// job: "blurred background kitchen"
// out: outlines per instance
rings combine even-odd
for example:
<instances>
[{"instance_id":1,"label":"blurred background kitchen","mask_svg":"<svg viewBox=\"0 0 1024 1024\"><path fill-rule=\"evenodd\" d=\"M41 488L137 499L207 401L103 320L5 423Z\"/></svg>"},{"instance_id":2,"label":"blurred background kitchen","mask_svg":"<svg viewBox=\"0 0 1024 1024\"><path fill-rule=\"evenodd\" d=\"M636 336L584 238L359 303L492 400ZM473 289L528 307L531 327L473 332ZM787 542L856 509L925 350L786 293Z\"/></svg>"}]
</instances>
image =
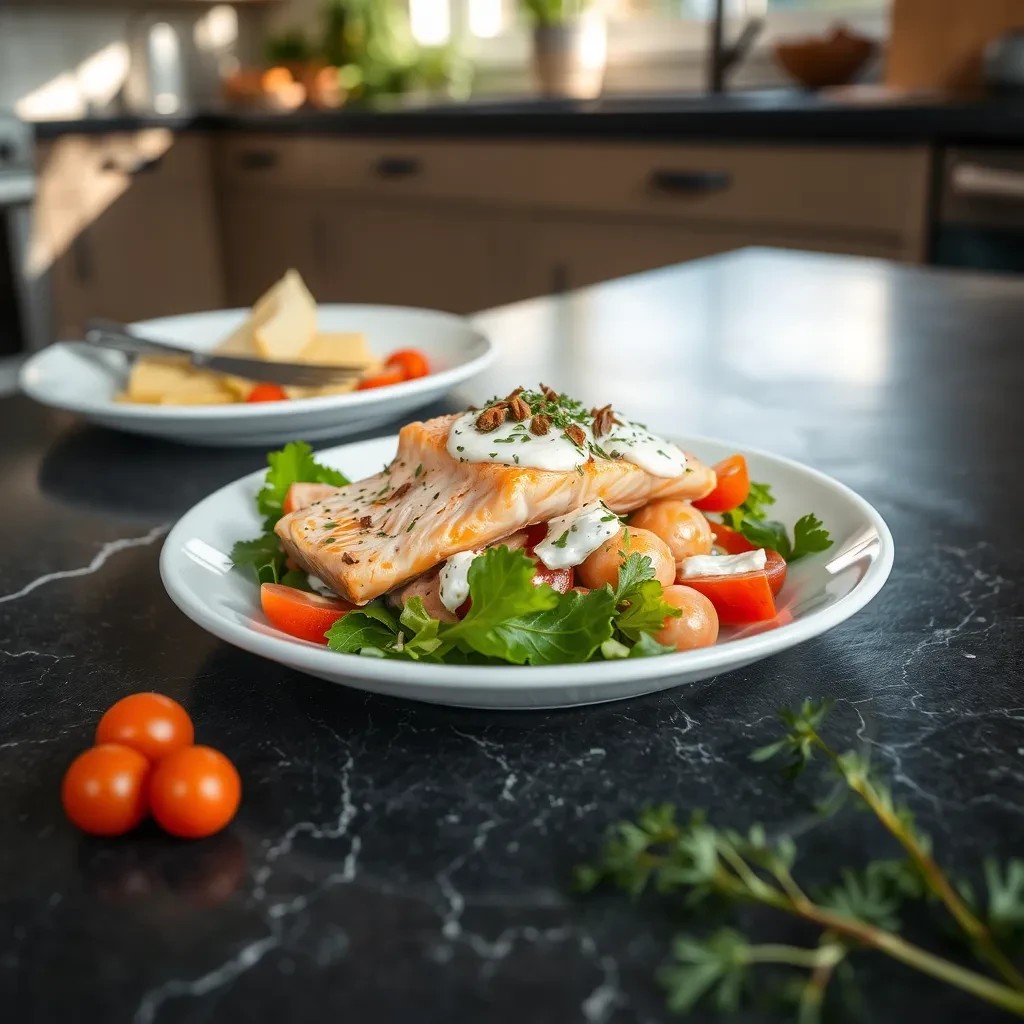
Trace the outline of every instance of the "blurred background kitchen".
<instances>
[{"instance_id":1,"label":"blurred background kitchen","mask_svg":"<svg viewBox=\"0 0 1024 1024\"><path fill-rule=\"evenodd\" d=\"M0 20L0 354L14 354L77 335L92 315L125 320L224 306L247 306L289 267L298 268L319 300L413 304L467 312L750 245L771 245L1012 272L1024 269L1024 100L1024 0L464 0L169 0L165 3L3 0Z\"/></svg>"}]
</instances>

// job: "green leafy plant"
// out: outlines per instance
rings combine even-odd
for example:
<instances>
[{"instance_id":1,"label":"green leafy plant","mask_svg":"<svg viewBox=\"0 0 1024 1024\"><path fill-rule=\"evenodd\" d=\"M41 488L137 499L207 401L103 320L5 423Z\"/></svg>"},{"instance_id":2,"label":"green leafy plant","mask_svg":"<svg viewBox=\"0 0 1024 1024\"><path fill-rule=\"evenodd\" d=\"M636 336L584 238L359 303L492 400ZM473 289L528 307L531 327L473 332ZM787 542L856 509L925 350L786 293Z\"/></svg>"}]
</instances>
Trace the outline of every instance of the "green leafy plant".
<instances>
[{"instance_id":1,"label":"green leafy plant","mask_svg":"<svg viewBox=\"0 0 1024 1024\"><path fill-rule=\"evenodd\" d=\"M583 12L589 5L589 0L523 0L523 6L535 23L539 25L552 25L563 24L572 20Z\"/></svg>"},{"instance_id":2,"label":"green leafy plant","mask_svg":"<svg viewBox=\"0 0 1024 1024\"><path fill-rule=\"evenodd\" d=\"M804 974L796 994L799 1024L819 1021L830 982L854 950L872 950L1024 1018L1024 979L1005 951L1024 939L1024 861L986 862L984 869L985 898L977 902L966 887L955 887L933 858L931 842L859 753L834 751L820 735L829 705L806 701L799 710L780 713L786 731L779 740L754 752L756 762L785 757L790 778L819 758L902 848L905 856L842 871L838 883L814 892L805 891L793 875L798 849L790 837L770 838L764 827L756 824L746 834L713 826L699 810L681 822L670 804L646 809L634 820L614 825L599 861L576 870L576 885L585 892L605 882L635 896L648 889L683 899L690 909L713 899L728 905L756 904L809 922L821 931L817 947L753 943L737 930L721 929L705 937L682 935L673 944L671 962L658 973L671 1009L685 1012L701 1002L726 1012L737 1008L750 985L752 968L758 965L789 966ZM908 941L900 933L902 907L923 900L945 909L972 951L991 973L964 966Z\"/></svg>"}]
</instances>

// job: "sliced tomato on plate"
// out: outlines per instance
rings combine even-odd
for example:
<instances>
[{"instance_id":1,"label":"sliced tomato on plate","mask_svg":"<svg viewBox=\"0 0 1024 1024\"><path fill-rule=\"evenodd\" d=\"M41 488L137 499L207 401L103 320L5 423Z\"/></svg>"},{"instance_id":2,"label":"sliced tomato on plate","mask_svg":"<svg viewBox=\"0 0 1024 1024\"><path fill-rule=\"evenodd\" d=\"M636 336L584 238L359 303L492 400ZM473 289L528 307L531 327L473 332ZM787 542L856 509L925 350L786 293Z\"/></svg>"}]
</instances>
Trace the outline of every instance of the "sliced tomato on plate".
<instances>
[{"instance_id":1,"label":"sliced tomato on plate","mask_svg":"<svg viewBox=\"0 0 1024 1024\"><path fill-rule=\"evenodd\" d=\"M722 524L708 520L713 535L715 545L730 555L746 553L758 549L743 534ZM772 594L777 595L785 584L787 564L779 553L770 549L766 549L766 564L765 568Z\"/></svg>"},{"instance_id":2,"label":"sliced tomato on plate","mask_svg":"<svg viewBox=\"0 0 1024 1024\"><path fill-rule=\"evenodd\" d=\"M325 634L332 625L355 607L341 598L329 598L280 584L264 583L261 587L261 603L264 614L273 626L289 635L316 643L326 644Z\"/></svg>"},{"instance_id":3,"label":"sliced tomato on plate","mask_svg":"<svg viewBox=\"0 0 1024 1024\"><path fill-rule=\"evenodd\" d=\"M718 463L714 468L717 480L715 488L705 497L692 501L693 506L705 512L722 512L734 509L743 503L749 495L750 483L746 461L743 455L735 454Z\"/></svg>"},{"instance_id":4,"label":"sliced tomato on plate","mask_svg":"<svg viewBox=\"0 0 1024 1024\"><path fill-rule=\"evenodd\" d=\"M536 568L532 582L536 586L547 584L559 593L563 594L574 588L575 576L574 568L549 569L538 560L536 560Z\"/></svg>"},{"instance_id":5,"label":"sliced tomato on plate","mask_svg":"<svg viewBox=\"0 0 1024 1024\"><path fill-rule=\"evenodd\" d=\"M300 509L305 508L333 493L337 489L334 485L328 484L308 482L294 482L289 488L282 503L282 514L289 514Z\"/></svg>"},{"instance_id":6,"label":"sliced tomato on plate","mask_svg":"<svg viewBox=\"0 0 1024 1024\"><path fill-rule=\"evenodd\" d=\"M705 595L715 607L721 625L741 625L773 619L777 613L767 571L757 570L751 572L733 575L692 577L681 578L679 582Z\"/></svg>"}]
</instances>

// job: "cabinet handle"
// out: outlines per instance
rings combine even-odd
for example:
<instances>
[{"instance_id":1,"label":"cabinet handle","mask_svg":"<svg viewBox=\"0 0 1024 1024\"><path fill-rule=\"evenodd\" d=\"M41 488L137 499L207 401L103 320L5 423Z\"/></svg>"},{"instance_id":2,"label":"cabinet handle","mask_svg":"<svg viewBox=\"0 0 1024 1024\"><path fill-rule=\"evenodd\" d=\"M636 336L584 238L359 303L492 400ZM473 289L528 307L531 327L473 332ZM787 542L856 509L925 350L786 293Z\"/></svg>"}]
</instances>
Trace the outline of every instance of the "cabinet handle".
<instances>
[{"instance_id":1,"label":"cabinet handle","mask_svg":"<svg viewBox=\"0 0 1024 1024\"><path fill-rule=\"evenodd\" d=\"M724 191L731 187L732 179L728 172L720 171L699 171L664 169L657 169L651 173L649 181L650 187L656 191L678 195L696 195Z\"/></svg>"},{"instance_id":2,"label":"cabinet handle","mask_svg":"<svg viewBox=\"0 0 1024 1024\"><path fill-rule=\"evenodd\" d=\"M380 158L374 166L374 172L377 177L385 179L396 179L414 177L423 171L423 164L418 158L394 156Z\"/></svg>"},{"instance_id":3,"label":"cabinet handle","mask_svg":"<svg viewBox=\"0 0 1024 1024\"><path fill-rule=\"evenodd\" d=\"M951 176L952 189L955 194L967 197L978 198L1014 200L1019 201L1024 199L1024 174L1016 170L986 166L972 163L960 163L953 168Z\"/></svg>"},{"instance_id":4,"label":"cabinet handle","mask_svg":"<svg viewBox=\"0 0 1024 1024\"><path fill-rule=\"evenodd\" d=\"M275 167L279 161L279 154L271 150L252 150L243 152L238 157L238 165L246 170L265 170Z\"/></svg>"},{"instance_id":5,"label":"cabinet handle","mask_svg":"<svg viewBox=\"0 0 1024 1024\"><path fill-rule=\"evenodd\" d=\"M140 158L132 163L121 164L112 158L106 158L101 165L101 170L108 173L116 172L131 176L154 172L159 168L163 161L163 154L155 157L147 158Z\"/></svg>"}]
</instances>

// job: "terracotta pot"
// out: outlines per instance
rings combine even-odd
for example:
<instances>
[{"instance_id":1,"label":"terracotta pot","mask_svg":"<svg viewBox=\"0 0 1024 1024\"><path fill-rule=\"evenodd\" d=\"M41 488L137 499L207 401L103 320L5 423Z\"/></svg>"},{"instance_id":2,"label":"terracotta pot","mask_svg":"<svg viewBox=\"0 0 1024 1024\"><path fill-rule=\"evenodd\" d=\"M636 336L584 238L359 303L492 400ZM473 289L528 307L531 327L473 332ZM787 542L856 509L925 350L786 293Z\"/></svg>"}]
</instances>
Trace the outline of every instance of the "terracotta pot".
<instances>
[{"instance_id":1,"label":"terracotta pot","mask_svg":"<svg viewBox=\"0 0 1024 1024\"><path fill-rule=\"evenodd\" d=\"M535 78L540 92L546 96L585 99L594 98L601 93L607 57L607 28L603 17L597 12L589 12L565 23L535 26L533 40L533 65Z\"/></svg>"}]
</instances>

